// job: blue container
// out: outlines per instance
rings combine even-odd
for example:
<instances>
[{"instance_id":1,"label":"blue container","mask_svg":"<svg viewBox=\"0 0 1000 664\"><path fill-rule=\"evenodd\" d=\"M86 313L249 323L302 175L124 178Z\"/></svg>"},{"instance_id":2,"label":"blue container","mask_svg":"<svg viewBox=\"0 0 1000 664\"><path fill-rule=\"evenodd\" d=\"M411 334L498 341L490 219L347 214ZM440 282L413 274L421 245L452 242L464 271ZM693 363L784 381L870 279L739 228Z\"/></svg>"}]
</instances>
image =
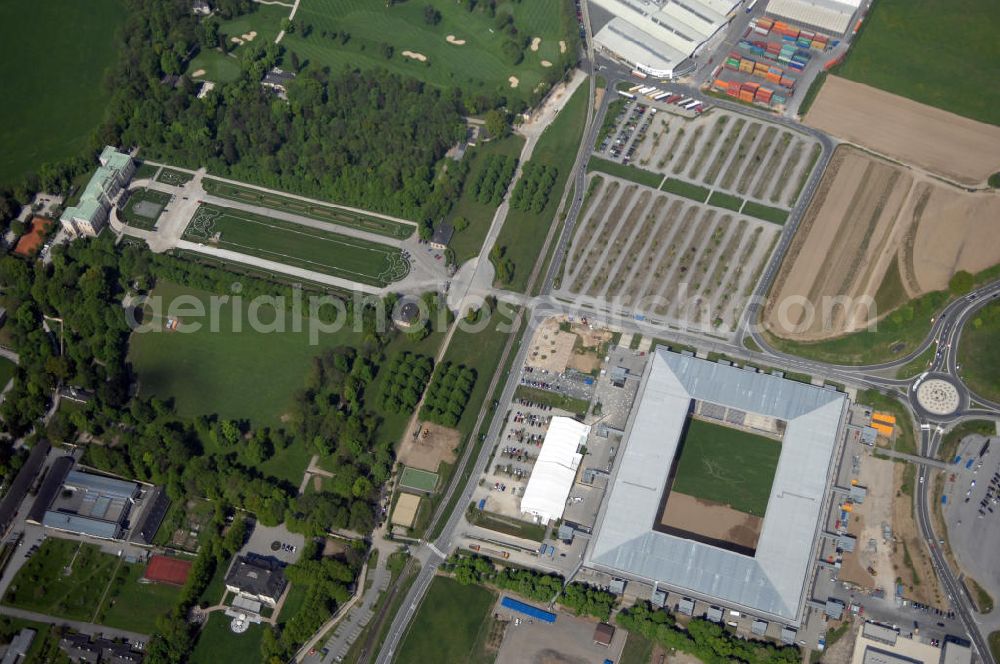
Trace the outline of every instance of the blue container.
<instances>
[{"instance_id":1,"label":"blue container","mask_svg":"<svg viewBox=\"0 0 1000 664\"><path fill-rule=\"evenodd\" d=\"M501 606L547 623L552 623L556 622L556 615L512 598L504 596L501 601Z\"/></svg>"}]
</instances>

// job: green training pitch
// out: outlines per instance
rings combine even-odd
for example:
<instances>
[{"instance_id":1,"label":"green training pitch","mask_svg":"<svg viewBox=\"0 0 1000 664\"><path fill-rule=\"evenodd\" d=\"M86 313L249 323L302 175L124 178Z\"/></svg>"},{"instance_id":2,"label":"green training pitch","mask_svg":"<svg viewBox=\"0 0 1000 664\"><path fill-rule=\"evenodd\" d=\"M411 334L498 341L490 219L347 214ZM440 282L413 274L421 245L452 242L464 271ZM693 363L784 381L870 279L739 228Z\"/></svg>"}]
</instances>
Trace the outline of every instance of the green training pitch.
<instances>
[{"instance_id":1,"label":"green training pitch","mask_svg":"<svg viewBox=\"0 0 1000 664\"><path fill-rule=\"evenodd\" d=\"M500 94L526 97L546 78L556 78L561 59L576 59L576 26L571 3L565 0L515 2L497 1L496 14L511 13L520 38L542 38L537 50L524 49L522 61L516 65L504 55L503 48L508 39L485 9L487 2L470 12L465 2L448 1L393 3L374 2L367 0L302 0L295 18L297 29L283 39L287 59L294 52L303 61L337 70L345 66L365 68L376 67L415 77L441 88L459 87L467 94ZM441 20L435 26L425 21L424 12L428 4L441 13ZM403 50L427 57L426 63L403 55ZM392 57L385 58L382 44L392 45ZM448 43L448 35L465 42L461 45ZM513 75L520 80L514 89L508 79ZM561 52L559 41L566 42L565 54ZM542 61L550 62L552 67L543 67Z\"/></svg>"},{"instance_id":2,"label":"green training pitch","mask_svg":"<svg viewBox=\"0 0 1000 664\"><path fill-rule=\"evenodd\" d=\"M400 486L430 493L436 488L439 476L435 473L411 467L405 467L400 479Z\"/></svg>"},{"instance_id":3,"label":"green training pitch","mask_svg":"<svg viewBox=\"0 0 1000 664\"><path fill-rule=\"evenodd\" d=\"M93 0L86 2L32 2L23 0L0 3L0 59L5 65L3 92L4 102L0 111L0 185L14 183L28 171L37 171L42 164L74 156L87 147L91 133L102 120L109 96L102 84L104 72L111 67L118 52L119 39L117 34L127 15L121 0Z\"/></svg>"},{"instance_id":4,"label":"green training pitch","mask_svg":"<svg viewBox=\"0 0 1000 664\"><path fill-rule=\"evenodd\" d=\"M434 578L400 647L396 662L403 664L434 662L464 662L487 661L482 650L487 636L489 613L495 599L495 593L481 586L475 585L462 585L450 578L438 576Z\"/></svg>"},{"instance_id":5,"label":"green training pitch","mask_svg":"<svg viewBox=\"0 0 1000 664\"><path fill-rule=\"evenodd\" d=\"M997 37L997 0L954 0L950 2L913 2L909 0L878 0L866 17L860 34L837 74L905 97L987 123L1000 124L1000 89L995 84L997 64L1000 60L1000 41Z\"/></svg>"},{"instance_id":6,"label":"green training pitch","mask_svg":"<svg viewBox=\"0 0 1000 664\"><path fill-rule=\"evenodd\" d=\"M671 490L705 500L727 505L739 511L760 517L764 517L781 449L781 443L773 439L724 426L690 418L688 428L683 440L676 472Z\"/></svg>"},{"instance_id":7,"label":"green training pitch","mask_svg":"<svg viewBox=\"0 0 1000 664\"><path fill-rule=\"evenodd\" d=\"M202 204L197 209L183 235L184 239L252 256L357 282L379 286L384 286L403 278L409 273L409 264L403 259L400 249L291 222L224 207Z\"/></svg>"},{"instance_id":8,"label":"green training pitch","mask_svg":"<svg viewBox=\"0 0 1000 664\"><path fill-rule=\"evenodd\" d=\"M415 224L402 223L343 207L273 193L247 186L243 186L210 178L203 178L202 185L207 193L234 201L292 213L322 221L398 239L405 239L411 236L416 228Z\"/></svg>"}]
</instances>

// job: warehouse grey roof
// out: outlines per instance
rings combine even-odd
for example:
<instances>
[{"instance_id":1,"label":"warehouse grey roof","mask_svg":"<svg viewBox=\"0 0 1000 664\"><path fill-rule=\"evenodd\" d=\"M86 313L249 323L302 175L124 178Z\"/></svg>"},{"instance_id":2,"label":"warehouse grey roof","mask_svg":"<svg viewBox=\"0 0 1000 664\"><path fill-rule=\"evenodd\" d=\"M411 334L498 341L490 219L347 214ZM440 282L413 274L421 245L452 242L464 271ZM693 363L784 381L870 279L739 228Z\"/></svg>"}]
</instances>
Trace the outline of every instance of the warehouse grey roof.
<instances>
[{"instance_id":1,"label":"warehouse grey roof","mask_svg":"<svg viewBox=\"0 0 1000 664\"><path fill-rule=\"evenodd\" d=\"M614 472L609 494L599 516L593 545L588 554L588 564L599 569L672 587L733 606L791 621L798 620L832 455L845 406L845 395L766 374L752 372L658 349L653 355L642 382L639 400L630 416L621 458ZM787 421L780 455L757 548L754 557L653 530L670 469L692 401L701 400Z\"/></svg>"}]
</instances>

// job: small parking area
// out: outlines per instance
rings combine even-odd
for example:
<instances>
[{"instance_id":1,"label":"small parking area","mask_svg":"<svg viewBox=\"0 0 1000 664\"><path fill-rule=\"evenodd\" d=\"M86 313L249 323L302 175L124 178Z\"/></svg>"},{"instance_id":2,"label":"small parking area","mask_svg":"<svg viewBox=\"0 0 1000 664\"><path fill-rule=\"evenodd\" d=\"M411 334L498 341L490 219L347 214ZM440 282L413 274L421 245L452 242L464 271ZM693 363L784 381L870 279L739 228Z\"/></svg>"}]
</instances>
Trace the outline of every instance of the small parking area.
<instances>
[{"instance_id":1,"label":"small parking area","mask_svg":"<svg viewBox=\"0 0 1000 664\"><path fill-rule=\"evenodd\" d=\"M274 557L281 561L289 564L297 562L300 556L305 540L303 535L292 533L283 525L269 527L256 523L249 539L240 552L241 556L250 553L262 556Z\"/></svg>"},{"instance_id":2,"label":"small parking area","mask_svg":"<svg viewBox=\"0 0 1000 664\"><path fill-rule=\"evenodd\" d=\"M616 629L610 646L597 645L594 641L594 632L598 621L559 613L554 623L545 623L498 606L496 610L500 618L509 621L501 647L496 660L497 664L585 664L601 662L606 660L619 661L627 633L621 629Z\"/></svg>"}]
</instances>

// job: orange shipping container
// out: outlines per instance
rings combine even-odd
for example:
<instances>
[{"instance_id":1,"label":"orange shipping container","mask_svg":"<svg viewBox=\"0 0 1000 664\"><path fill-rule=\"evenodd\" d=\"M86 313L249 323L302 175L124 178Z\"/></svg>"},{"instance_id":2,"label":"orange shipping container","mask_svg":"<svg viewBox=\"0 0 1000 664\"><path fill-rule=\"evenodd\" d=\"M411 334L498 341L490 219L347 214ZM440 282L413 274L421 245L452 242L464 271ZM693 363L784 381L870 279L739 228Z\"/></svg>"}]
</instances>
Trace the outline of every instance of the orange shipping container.
<instances>
[{"instance_id":1,"label":"orange shipping container","mask_svg":"<svg viewBox=\"0 0 1000 664\"><path fill-rule=\"evenodd\" d=\"M890 413L875 411L872 416L872 420L877 421L884 423L891 424L896 424L896 418Z\"/></svg>"},{"instance_id":2,"label":"orange shipping container","mask_svg":"<svg viewBox=\"0 0 1000 664\"><path fill-rule=\"evenodd\" d=\"M887 425L876 422L872 422L871 427L875 429L882 435L886 437L891 437L893 433L894 429L892 426Z\"/></svg>"},{"instance_id":3,"label":"orange shipping container","mask_svg":"<svg viewBox=\"0 0 1000 664\"><path fill-rule=\"evenodd\" d=\"M752 102L753 100L753 93L746 91L741 91L739 98L743 101Z\"/></svg>"}]
</instances>

